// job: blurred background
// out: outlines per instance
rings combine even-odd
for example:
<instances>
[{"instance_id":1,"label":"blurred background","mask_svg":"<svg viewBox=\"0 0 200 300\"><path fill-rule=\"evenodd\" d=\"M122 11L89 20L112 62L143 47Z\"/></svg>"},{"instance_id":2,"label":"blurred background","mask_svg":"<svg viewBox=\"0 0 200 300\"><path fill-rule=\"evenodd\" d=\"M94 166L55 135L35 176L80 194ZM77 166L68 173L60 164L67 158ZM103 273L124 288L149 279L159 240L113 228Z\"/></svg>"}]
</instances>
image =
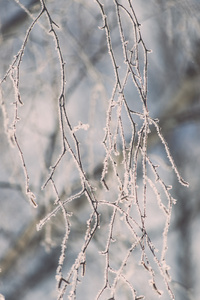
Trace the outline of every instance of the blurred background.
<instances>
[{"instance_id":1,"label":"blurred background","mask_svg":"<svg viewBox=\"0 0 200 300\"><path fill-rule=\"evenodd\" d=\"M45 14L35 26L27 43L20 68L20 91L23 105L18 108L19 120L16 133L25 158L32 191L36 194L37 209L32 208L25 194L24 174L19 153L9 137L15 115L14 101L15 95L12 78L8 76L1 86L0 135L0 265L0 293L8 300L57 299L55 276L61 249L61 244L65 230L62 214L58 213L38 232L36 226L54 207L55 196L50 185L44 190L40 190L49 173L49 167L54 164L60 154L62 146L59 129L58 100L60 89L60 66L53 38L47 34L49 27ZM200 157L200 2L193 0L160 0L140 1L136 0L133 4L138 20L141 25L141 32L147 48L153 51L148 57L148 107L151 118L159 118L159 123L175 162L183 178L189 182L190 188L182 187L171 170L162 144L153 130L149 135L148 150L153 160L161 166L161 174L168 184L173 185L172 194L177 201L173 208L171 224L168 239L167 261L172 279L171 286L177 300L199 299L200 291L200 261L199 257L200 237L200 200L199 195ZM72 127L89 124L77 130L77 136L80 142L82 161L88 176L98 190L98 198L115 198L115 185L111 178L109 183L112 187L106 197L100 181L105 150L102 143L105 131L108 103L111 96L115 80L112 64L108 53L105 32L99 28L103 25L99 7L95 1L83 0L55 1L47 0L46 5L55 23L60 26L56 29L66 66L66 107ZM20 1L23 7L15 0L2 0L0 4L0 79L2 80L22 44L33 17L37 16L40 10L40 0ZM103 284L104 258L97 253L104 250L108 229L106 221L111 212L102 210L102 227L88 249L86 274L77 290L77 299L93 299ZM66 273L81 248L90 208L85 198L80 198L69 204L68 209L73 212L71 233L67 246L65 268ZM79 190L80 184L79 174L68 152L56 172L54 177L61 200L65 199ZM112 1L104 1L105 10L108 17L114 51L123 75L123 66L124 60L118 28L115 6ZM133 284L141 294L145 294L148 300L157 299L157 294L144 282L144 278L140 276L139 255L136 250L129 264L128 276L133 278ZM163 219L159 216L152 199L149 222L150 235L159 249L162 239ZM119 228L116 234L120 242L113 253L113 264L117 265L120 255L129 243L127 229L124 230L119 218ZM128 83L126 87L127 100L133 111L141 111L141 104L134 84ZM133 299L122 285L119 289L119 299ZM127 139L131 133L127 121ZM164 293L161 299L169 299L169 295ZM132 30L123 18L128 32ZM154 197L149 192L149 198Z\"/></svg>"}]
</instances>

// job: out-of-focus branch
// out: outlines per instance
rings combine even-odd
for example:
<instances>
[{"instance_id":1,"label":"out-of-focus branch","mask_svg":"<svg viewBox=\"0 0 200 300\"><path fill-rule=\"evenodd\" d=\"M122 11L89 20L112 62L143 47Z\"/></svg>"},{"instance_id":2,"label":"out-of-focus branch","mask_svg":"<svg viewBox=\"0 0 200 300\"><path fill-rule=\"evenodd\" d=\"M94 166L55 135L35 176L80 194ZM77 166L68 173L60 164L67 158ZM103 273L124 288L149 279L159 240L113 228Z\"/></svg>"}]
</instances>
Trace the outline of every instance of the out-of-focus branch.
<instances>
[{"instance_id":1,"label":"out-of-focus branch","mask_svg":"<svg viewBox=\"0 0 200 300\"><path fill-rule=\"evenodd\" d=\"M1 24L0 29L0 33L3 39L3 40L13 35L17 32L19 27L25 22L28 17L28 13L26 12L32 13L39 10L40 8L40 0L30 0L27 4L25 8L27 11L24 10L20 8L19 1L17 1L15 2L19 5L19 9L17 9L15 13L8 18L7 18L5 22Z\"/></svg>"}]
</instances>

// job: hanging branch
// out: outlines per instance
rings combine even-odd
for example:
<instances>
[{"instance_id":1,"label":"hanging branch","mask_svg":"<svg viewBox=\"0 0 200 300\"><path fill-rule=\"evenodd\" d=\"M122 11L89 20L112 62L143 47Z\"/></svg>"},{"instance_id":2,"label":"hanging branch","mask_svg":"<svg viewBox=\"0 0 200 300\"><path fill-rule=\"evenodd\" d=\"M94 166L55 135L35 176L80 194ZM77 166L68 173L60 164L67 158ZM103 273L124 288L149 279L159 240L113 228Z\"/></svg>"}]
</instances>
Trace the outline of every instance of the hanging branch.
<instances>
[{"instance_id":1,"label":"hanging branch","mask_svg":"<svg viewBox=\"0 0 200 300\"><path fill-rule=\"evenodd\" d=\"M56 57L60 67L59 94L57 98L57 113L59 120L59 135L61 142L60 151L41 189L46 189L50 184L55 207L37 224L37 231L41 230L51 218L56 216L58 212L62 213L64 231L56 276L58 293L57 299L62 300L66 294L70 300L76 299L80 274L85 277L87 260L89 246L94 242L101 245L100 255L104 257L104 276L102 285L96 295L96 300L105 299L109 293L111 299L117 299L118 293L118 287L122 284L135 300L144 299L144 295L137 295L143 293L143 286L137 291L135 285L135 280L126 271L136 257L135 253L140 255L139 263L143 272L148 275L150 285L159 298L162 294L157 278L159 273L170 299L175 299L170 283L170 278L166 261L167 241L167 235L169 230L173 205L175 201L170 192L171 187L167 185L160 175L158 167L151 160L148 141L151 134L151 125L156 129L156 133L165 150L166 155L180 183L185 186L189 185L180 175L156 120L150 117L148 107L148 56L151 51L147 49L141 30L141 26L138 20L131 0L121 1L113 0L112 6L115 10L115 14L122 55L124 60L121 65L113 39L111 22L108 10L101 0L96 0L97 7L100 11L103 24L100 29L105 31L107 50L112 64L114 81L112 92L107 105L105 131L103 142L105 152L100 179L105 191L98 185L94 188L92 180L87 174L82 155L82 148L77 132L81 127L87 130L90 125L78 122L79 125L73 128L66 103L66 75L64 54L57 31L59 27L53 20L45 0L40 0L41 10L35 19L20 2L21 7L33 20L28 29L21 47L0 83L5 82L9 76L15 92L14 115L11 137L19 152L25 177L25 183L26 193L33 206L37 207L35 196L30 188L29 176L23 151L17 136L17 124L19 120L19 108L23 103L20 91L20 69L25 49L34 26L38 24L50 38L54 41ZM86 225L81 245L73 261L64 276L64 269L66 261L66 253L73 225L71 221L72 214L69 210L69 205L76 200L83 198L87 200L88 207ZM56 174L65 163L65 159L68 154L78 175L79 188L72 194L63 199L56 179ZM149 203L150 192L154 195L164 221L162 236L161 254L159 255L152 239L147 221L151 218L148 207ZM91 75L98 82L99 74L83 52L81 56ZM113 249L117 249L117 245L121 245L123 250L118 261L114 265ZM39 21L42 15L45 15L48 22L48 31ZM106 227L107 240L102 242L105 237L101 236L100 224ZM137 95L129 98L126 92L128 88L132 91L137 91ZM142 111L133 111L134 103L140 103ZM125 242L116 234L124 229ZM103 221L100 222L100 208ZM126 25L130 25L128 33ZM96 253L95 259L100 256ZM127 85L131 82L131 88ZM70 37L75 45L74 39ZM166 199L164 203L163 194ZM80 216L82 212L77 211Z\"/></svg>"}]
</instances>

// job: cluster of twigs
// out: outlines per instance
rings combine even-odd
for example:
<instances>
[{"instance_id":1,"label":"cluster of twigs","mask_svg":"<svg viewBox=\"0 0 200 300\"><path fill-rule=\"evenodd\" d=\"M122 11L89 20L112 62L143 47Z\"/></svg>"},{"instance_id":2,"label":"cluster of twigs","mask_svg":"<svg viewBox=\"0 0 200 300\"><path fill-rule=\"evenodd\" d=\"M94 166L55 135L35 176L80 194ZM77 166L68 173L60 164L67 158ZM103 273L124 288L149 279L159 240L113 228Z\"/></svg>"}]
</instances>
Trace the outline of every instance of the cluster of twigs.
<instances>
[{"instance_id":1,"label":"cluster of twigs","mask_svg":"<svg viewBox=\"0 0 200 300\"><path fill-rule=\"evenodd\" d=\"M31 32L44 13L48 19L49 29L48 34L54 39L55 47L60 65L60 93L58 99L58 111L60 126L60 135L62 143L61 152L55 164L51 166L51 170L42 188L45 189L50 183L55 197L55 209L42 219L36 228L40 230L58 211L62 211L65 227L65 232L61 246L61 253L57 269L58 299L62 299L67 292L69 299L75 299L81 270L85 275L86 257L88 248L101 223L100 210L103 212L108 209L111 213L107 222L107 241L104 249L101 253L105 258L104 281L103 286L97 294L96 299L105 299L104 293L110 292L110 299L117 299L117 287L122 281L131 292L133 299L143 299L135 288L131 278L126 275L125 269L137 248L141 255L141 264L149 274L152 287L159 297L162 293L157 286L155 271L151 261L153 257L171 299L175 299L170 286L170 277L165 259L167 247L167 234L169 229L172 207L174 200L170 193L170 186L166 185L158 171L158 167L152 161L148 153L148 139L151 132L150 127L154 127L163 146L172 168L181 184L186 186L188 185L180 176L163 135L161 134L158 121L150 118L147 103L148 67L148 56L150 52L145 45L138 20L133 5L131 1L112 1L115 8L124 61L122 65L118 65L117 57L113 45L109 18L107 14L106 7L100 0L95 1L102 16L103 24L101 29L105 31L108 51L113 67L115 79L112 93L108 105L103 144L105 151L105 155L101 177L101 182L107 193L111 193L111 181L115 186L116 194L107 200L100 198L100 192L95 190L84 169L81 154L79 141L69 119L66 105L65 92L66 77L65 70L65 61L56 30L58 26L53 20L44 0L40 0L41 10L28 29L22 45L2 80L1 85L10 76L15 90L15 114L12 127L11 137L19 152L25 176L26 188L26 193L34 207L37 207L36 200L34 194L30 189L28 172L22 149L18 140L16 132L19 106L23 104L20 94L20 67L25 49ZM70 213L68 209L68 204L83 196L88 200L91 212L89 216L83 244L67 275L63 274L67 244L71 230ZM79 173L81 185L78 192L64 200L60 197L54 176L66 153L70 153L75 166ZM152 190L165 219L162 250L160 256L156 253L156 248L149 235L146 223L147 218L151 218L147 211L148 189ZM118 268L112 267L112 259L111 250L119 217L122 219L130 235L130 245L124 253ZM125 93L129 79L137 90L139 96L128 101ZM132 105L134 101L141 101L142 111L134 111ZM158 184L167 198L167 205L163 202L159 191ZM127 33L125 23L129 23L131 30ZM124 124L124 120L129 123L128 130ZM142 171L142 181L139 177L140 167ZM109 280L111 273L114 277L113 282ZM125 70L123 76L120 72L120 68ZM143 193L138 193L139 185ZM137 118L141 121L136 123Z\"/></svg>"}]
</instances>

